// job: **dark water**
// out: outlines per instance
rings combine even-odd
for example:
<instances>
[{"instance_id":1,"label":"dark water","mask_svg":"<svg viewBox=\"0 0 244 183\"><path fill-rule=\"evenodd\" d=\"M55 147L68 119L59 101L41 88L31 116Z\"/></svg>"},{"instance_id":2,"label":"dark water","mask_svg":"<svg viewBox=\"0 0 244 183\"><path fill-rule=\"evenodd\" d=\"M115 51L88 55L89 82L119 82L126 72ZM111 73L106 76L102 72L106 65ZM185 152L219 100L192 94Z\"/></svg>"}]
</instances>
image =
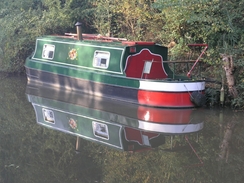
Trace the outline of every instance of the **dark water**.
<instances>
[{"instance_id":1,"label":"dark water","mask_svg":"<svg viewBox=\"0 0 244 183\"><path fill-rule=\"evenodd\" d=\"M1 76L0 98L1 102L0 115L0 183L35 183L50 182L54 183L93 182L121 183L182 182L244 182L243 172L244 148L243 112L226 109L203 109L179 111L151 109L120 104L115 102L105 102L99 99L73 95L68 92L62 93L47 89L43 90L37 87L27 86L25 77L7 77ZM142 135L144 146L138 146L138 139L133 139L135 134ZM157 124L165 119L164 124ZM53 110L48 112L50 105ZM76 145L78 136L79 147ZM154 147L150 150L148 144ZM114 143L113 148L108 144ZM150 124L146 121L155 121ZM42 115L48 113L46 118ZM152 139L146 138L153 135ZM62 120L67 122L61 124ZM116 135L121 132L121 136ZM117 137L117 141L112 139Z\"/></svg>"}]
</instances>

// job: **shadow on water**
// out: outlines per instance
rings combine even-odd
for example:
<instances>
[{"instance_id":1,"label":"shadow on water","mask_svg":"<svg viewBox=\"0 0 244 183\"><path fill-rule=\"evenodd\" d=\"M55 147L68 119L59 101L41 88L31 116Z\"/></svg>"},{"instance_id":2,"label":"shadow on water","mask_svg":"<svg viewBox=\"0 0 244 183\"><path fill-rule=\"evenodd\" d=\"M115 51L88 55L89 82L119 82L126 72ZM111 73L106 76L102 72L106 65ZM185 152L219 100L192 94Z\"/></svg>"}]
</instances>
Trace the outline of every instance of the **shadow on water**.
<instances>
[{"instance_id":1,"label":"shadow on water","mask_svg":"<svg viewBox=\"0 0 244 183\"><path fill-rule=\"evenodd\" d=\"M226 109L193 109L175 110L152 108L126 104L98 98L45 88L38 86L26 86L26 78L21 76L15 77L5 77L1 80L0 97L1 101L0 116L0 183L74 182L159 182L242 182L243 178L242 174L244 157L243 148L244 135L243 130L243 113Z\"/></svg>"}]
</instances>

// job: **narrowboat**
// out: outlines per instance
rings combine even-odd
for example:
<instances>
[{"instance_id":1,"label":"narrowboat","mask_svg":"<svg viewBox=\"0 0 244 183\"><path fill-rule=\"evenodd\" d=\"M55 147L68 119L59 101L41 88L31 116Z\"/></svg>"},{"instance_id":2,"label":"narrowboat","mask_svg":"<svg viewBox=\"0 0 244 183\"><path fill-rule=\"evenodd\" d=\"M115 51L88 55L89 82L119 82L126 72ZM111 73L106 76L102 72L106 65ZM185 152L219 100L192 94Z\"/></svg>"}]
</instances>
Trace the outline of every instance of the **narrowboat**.
<instances>
[{"instance_id":1,"label":"narrowboat","mask_svg":"<svg viewBox=\"0 0 244 183\"><path fill-rule=\"evenodd\" d=\"M191 108L183 109L175 109L157 108L132 104L128 104L124 102L73 92L69 92L46 87L27 84L26 93L28 100L32 105L34 109L37 123L42 126L76 136L78 141L83 139L105 145L123 151L133 151L133 152L152 149L165 144L165 138L174 135L184 135L198 132L203 129L204 120L203 116L199 115L200 111L196 114L197 110Z\"/></svg>"},{"instance_id":2,"label":"narrowboat","mask_svg":"<svg viewBox=\"0 0 244 183\"><path fill-rule=\"evenodd\" d=\"M204 94L205 88L205 81L201 79L196 79L191 76L191 72L208 46L204 44L195 46L205 46L204 50L192 67L192 69L185 75L176 75L173 69L170 67L168 59L168 48L157 44L154 42L132 41L128 41L124 39L109 37L105 37L98 35L82 34L81 24L76 22L77 34L66 33L65 35L57 35L43 36L36 39L35 50L26 60L25 65L28 82L41 84L64 89L71 91L77 91L96 96L100 96L126 102L147 106L171 108L187 108L203 106L205 102L205 98Z\"/></svg>"}]
</instances>

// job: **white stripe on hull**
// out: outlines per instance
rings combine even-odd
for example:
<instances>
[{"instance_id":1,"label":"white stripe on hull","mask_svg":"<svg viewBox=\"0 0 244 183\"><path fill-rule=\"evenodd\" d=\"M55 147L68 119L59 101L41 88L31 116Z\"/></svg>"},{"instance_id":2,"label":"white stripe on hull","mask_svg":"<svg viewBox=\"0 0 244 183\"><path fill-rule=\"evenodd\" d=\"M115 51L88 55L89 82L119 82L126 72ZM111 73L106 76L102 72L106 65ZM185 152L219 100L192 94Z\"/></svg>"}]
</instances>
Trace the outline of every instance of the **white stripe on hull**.
<instances>
[{"instance_id":1,"label":"white stripe on hull","mask_svg":"<svg viewBox=\"0 0 244 183\"><path fill-rule=\"evenodd\" d=\"M175 125L173 124L164 124L154 123L142 121L138 120L139 124L138 128L141 129L149 131L164 133L173 134L180 134L191 133L200 131L203 127L204 122L199 123L195 124L179 124Z\"/></svg>"},{"instance_id":2,"label":"white stripe on hull","mask_svg":"<svg viewBox=\"0 0 244 183\"><path fill-rule=\"evenodd\" d=\"M205 82L162 82L144 81L140 81L140 84L139 89L144 90L154 91L171 92L181 92L196 91L200 91L205 90Z\"/></svg>"}]
</instances>

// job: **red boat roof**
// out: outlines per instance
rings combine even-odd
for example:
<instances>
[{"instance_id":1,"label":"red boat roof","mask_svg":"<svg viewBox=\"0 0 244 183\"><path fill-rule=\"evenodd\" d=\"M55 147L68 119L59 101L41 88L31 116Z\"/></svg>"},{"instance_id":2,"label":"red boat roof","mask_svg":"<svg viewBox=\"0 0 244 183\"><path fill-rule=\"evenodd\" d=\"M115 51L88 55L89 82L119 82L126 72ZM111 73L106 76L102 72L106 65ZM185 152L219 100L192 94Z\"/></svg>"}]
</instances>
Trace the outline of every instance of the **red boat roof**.
<instances>
[{"instance_id":1,"label":"red boat roof","mask_svg":"<svg viewBox=\"0 0 244 183\"><path fill-rule=\"evenodd\" d=\"M129 46L140 45L155 45L155 42L151 42L137 41L124 41L121 43Z\"/></svg>"},{"instance_id":2,"label":"red boat roof","mask_svg":"<svg viewBox=\"0 0 244 183\"><path fill-rule=\"evenodd\" d=\"M82 34L84 40L99 40L105 42L113 42L113 41L117 42L117 41L122 43L122 44L130 46L141 45L154 45L157 43L153 42L137 41L127 41L127 39L125 38L119 38L103 36L98 34L99 35L93 34ZM69 33L65 33L65 36L68 38L72 38L76 39L77 38L77 34ZM62 37L64 37L63 35Z\"/></svg>"}]
</instances>

